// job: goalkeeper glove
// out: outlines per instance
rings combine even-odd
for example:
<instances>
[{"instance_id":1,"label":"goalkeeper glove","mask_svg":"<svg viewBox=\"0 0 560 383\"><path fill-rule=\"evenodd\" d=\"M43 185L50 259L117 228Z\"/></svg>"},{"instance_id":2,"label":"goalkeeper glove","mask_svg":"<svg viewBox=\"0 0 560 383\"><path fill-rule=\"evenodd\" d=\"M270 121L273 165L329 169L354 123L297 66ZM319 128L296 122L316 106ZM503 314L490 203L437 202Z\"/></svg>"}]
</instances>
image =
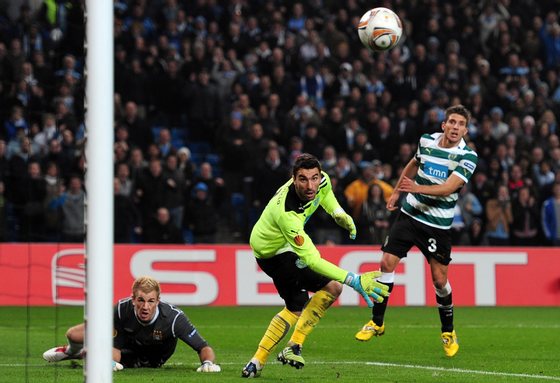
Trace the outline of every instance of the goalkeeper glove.
<instances>
[{"instance_id":1,"label":"goalkeeper glove","mask_svg":"<svg viewBox=\"0 0 560 383\"><path fill-rule=\"evenodd\" d=\"M337 224L343 228L349 231L349 235L350 239L355 240L357 231L353 220L351 216L346 213L342 208L338 208L333 212L332 216Z\"/></svg>"},{"instance_id":2,"label":"goalkeeper glove","mask_svg":"<svg viewBox=\"0 0 560 383\"><path fill-rule=\"evenodd\" d=\"M113 360L112 363L112 369L114 372L119 371L124 369L124 366L120 363Z\"/></svg>"},{"instance_id":3,"label":"goalkeeper glove","mask_svg":"<svg viewBox=\"0 0 560 383\"><path fill-rule=\"evenodd\" d=\"M380 303L389 295L388 286L378 282L374 279L381 275L381 271L373 271L362 274L361 276L352 272L348 272L344 282L347 285L351 287L363 297L369 308L373 307L373 303L370 297L374 299L375 301Z\"/></svg>"},{"instance_id":4,"label":"goalkeeper glove","mask_svg":"<svg viewBox=\"0 0 560 383\"><path fill-rule=\"evenodd\" d=\"M221 372L221 368L219 365L215 364L212 361L206 360L197 368L196 372L206 372L204 373L210 372L208 373L215 372Z\"/></svg>"}]
</instances>

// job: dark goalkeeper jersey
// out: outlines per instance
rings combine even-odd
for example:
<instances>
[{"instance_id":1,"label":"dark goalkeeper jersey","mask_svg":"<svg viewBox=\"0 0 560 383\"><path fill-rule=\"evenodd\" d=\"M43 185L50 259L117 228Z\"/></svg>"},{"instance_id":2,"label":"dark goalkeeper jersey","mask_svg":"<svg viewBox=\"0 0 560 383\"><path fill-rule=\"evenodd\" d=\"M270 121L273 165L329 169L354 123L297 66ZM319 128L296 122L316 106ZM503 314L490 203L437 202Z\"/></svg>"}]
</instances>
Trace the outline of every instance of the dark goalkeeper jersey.
<instances>
[{"instance_id":1,"label":"dark goalkeeper jersey","mask_svg":"<svg viewBox=\"0 0 560 383\"><path fill-rule=\"evenodd\" d=\"M135 314L132 298L121 299L115 307L114 316L114 347L121 350L124 357L127 352L133 353L136 359L133 367L139 367L146 366L157 367L162 365L170 358L174 351L177 343L177 339L181 339L197 352L208 344L200 335L183 311L168 303L160 301L155 317L149 324L140 323Z\"/></svg>"},{"instance_id":2,"label":"dark goalkeeper jersey","mask_svg":"<svg viewBox=\"0 0 560 383\"><path fill-rule=\"evenodd\" d=\"M331 216L335 210L341 209L332 190L330 179L326 173L322 171L322 179L315 199L306 203L301 201L296 193L292 178L282 186L278 190L268 203L252 230L250 238L250 244L256 258L267 259L286 252L295 252L299 258L299 267L309 267L314 271L330 279L343 282L348 272L323 259L309 236L304 230L304 225L320 205Z\"/></svg>"}]
</instances>

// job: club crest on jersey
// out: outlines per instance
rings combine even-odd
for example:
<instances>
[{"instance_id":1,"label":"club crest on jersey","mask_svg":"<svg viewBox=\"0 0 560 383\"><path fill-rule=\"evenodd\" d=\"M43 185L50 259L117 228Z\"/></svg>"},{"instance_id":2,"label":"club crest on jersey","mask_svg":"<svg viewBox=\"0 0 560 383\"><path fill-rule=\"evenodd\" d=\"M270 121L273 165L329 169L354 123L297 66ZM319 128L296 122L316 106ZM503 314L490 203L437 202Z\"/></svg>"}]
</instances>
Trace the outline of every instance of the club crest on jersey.
<instances>
[{"instance_id":1,"label":"club crest on jersey","mask_svg":"<svg viewBox=\"0 0 560 383\"><path fill-rule=\"evenodd\" d=\"M304 237L300 235L296 235L294 238L294 241L297 246L302 246L304 243Z\"/></svg>"},{"instance_id":2,"label":"club crest on jersey","mask_svg":"<svg viewBox=\"0 0 560 383\"><path fill-rule=\"evenodd\" d=\"M154 330L153 333L153 339L157 341L161 341L163 339L163 335L161 330Z\"/></svg>"},{"instance_id":3,"label":"club crest on jersey","mask_svg":"<svg viewBox=\"0 0 560 383\"><path fill-rule=\"evenodd\" d=\"M454 161L457 157L457 155L455 154L449 154L448 157L449 160Z\"/></svg>"}]
</instances>

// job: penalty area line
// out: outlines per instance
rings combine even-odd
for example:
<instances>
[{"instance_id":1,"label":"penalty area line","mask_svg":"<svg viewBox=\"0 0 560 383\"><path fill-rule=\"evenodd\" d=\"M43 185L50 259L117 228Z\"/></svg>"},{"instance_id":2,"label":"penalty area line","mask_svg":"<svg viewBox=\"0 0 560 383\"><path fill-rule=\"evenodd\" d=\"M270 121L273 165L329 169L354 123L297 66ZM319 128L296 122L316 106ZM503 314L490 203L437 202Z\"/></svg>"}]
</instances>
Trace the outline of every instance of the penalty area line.
<instances>
[{"instance_id":1,"label":"penalty area line","mask_svg":"<svg viewBox=\"0 0 560 383\"><path fill-rule=\"evenodd\" d=\"M454 368L450 368L431 366L414 365L393 363L377 362L364 362L364 364L368 365L384 367L393 367L415 369L453 373L466 374L472 374L496 376L511 377L524 378L539 379L556 381L560 381L560 377L541 375L517 373L498 372L492 371L477 370Z\"/></svg>"}]
</instances>

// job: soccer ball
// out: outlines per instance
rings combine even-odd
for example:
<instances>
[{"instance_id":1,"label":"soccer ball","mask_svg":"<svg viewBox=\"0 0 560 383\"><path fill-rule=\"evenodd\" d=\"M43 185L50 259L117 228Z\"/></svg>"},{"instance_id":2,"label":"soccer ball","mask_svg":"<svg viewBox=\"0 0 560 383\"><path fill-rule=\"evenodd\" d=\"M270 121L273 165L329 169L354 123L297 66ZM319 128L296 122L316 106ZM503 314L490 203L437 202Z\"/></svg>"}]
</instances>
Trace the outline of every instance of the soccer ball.
<instances>
[{"instance_id":1,"label":"soccer ball","mask_svg":"<svg viewBox=\"0 0 560 383\"><path fill-rule=\"evenodd\" d=\"M400 18L390 9L382 7L378 7L368 10L361 18L358 27L358 33L360 40L365 47L376 52L389 50L396 47L402 35L402 24Z\"/></svg>"}]
</instances>

